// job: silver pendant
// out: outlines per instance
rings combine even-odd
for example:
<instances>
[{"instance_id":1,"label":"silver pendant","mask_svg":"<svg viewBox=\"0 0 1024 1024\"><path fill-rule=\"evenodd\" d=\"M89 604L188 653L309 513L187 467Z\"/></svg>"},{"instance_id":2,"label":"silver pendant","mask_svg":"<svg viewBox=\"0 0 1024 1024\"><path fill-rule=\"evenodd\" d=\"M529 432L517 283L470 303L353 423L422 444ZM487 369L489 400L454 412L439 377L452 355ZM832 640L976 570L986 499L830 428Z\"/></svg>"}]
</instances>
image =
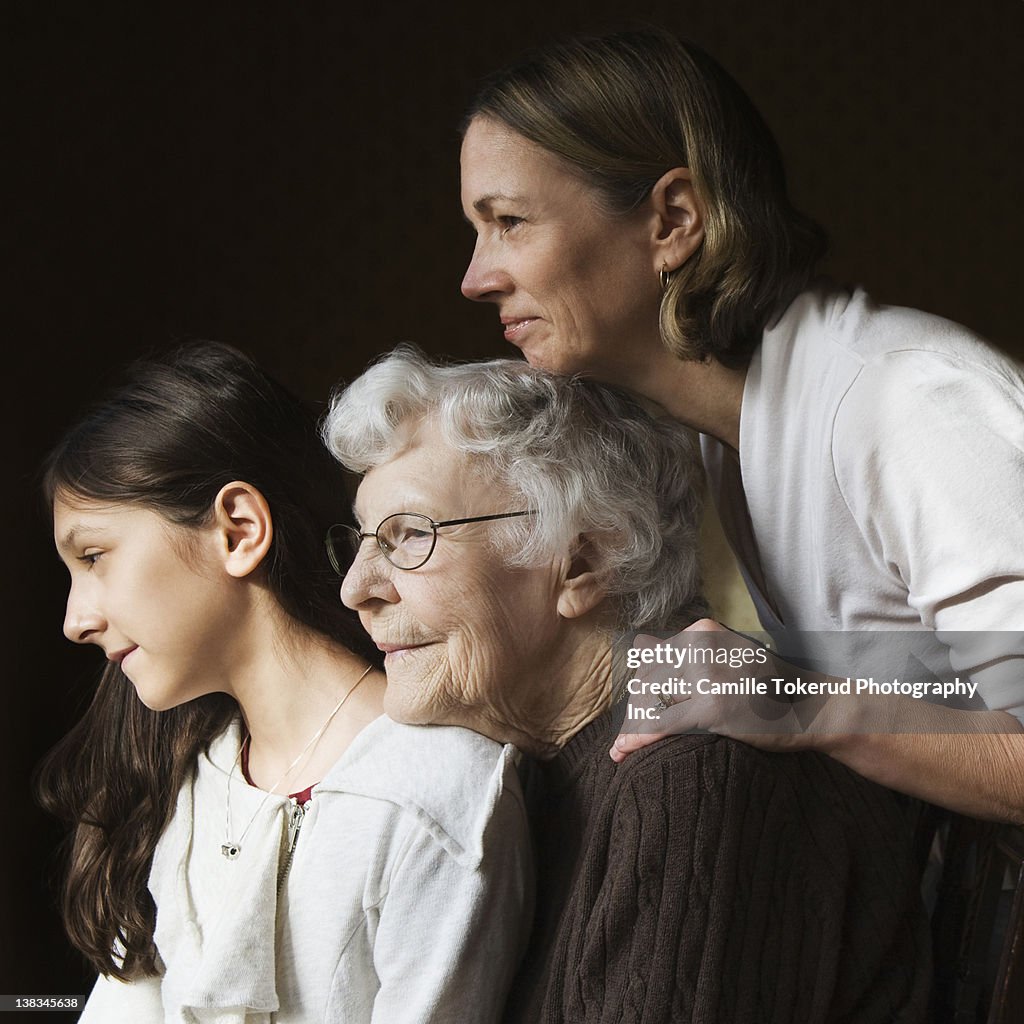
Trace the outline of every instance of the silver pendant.
<instances>
[{"instance_id":1,"label":"silver pendant","mask_svg":"<svg viewBox=\"0 0 1024 1024\"><path fill-rule=\"evenodd\" d=\"M240 851L240 846L236 843L232 842L228 842L221 845L221 852L224 857L230 860L236 859L239 855Z\"/></svg>"}]
</instances>

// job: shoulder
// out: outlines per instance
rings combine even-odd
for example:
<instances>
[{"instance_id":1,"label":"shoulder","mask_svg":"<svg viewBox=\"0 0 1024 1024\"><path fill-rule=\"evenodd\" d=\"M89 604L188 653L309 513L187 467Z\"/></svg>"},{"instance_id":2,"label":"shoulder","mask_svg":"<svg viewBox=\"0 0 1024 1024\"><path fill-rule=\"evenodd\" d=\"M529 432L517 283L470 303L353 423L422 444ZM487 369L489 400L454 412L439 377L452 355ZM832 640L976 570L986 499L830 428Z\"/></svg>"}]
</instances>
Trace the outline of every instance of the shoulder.
<instances>
[{"instance_id":1,"label":"shoulder","mask_svg":"<svg viewBox=\"0 0 1024 1024\"><path fill-rule=\"evenodd\" d=\"M682 836L691 828L696 817L702 818L706 825L716 827L727 818L730 791L750 788L756 781L765 782L775 767L771 762L761 765L759 751L739 742L709 734L686 734L668 738L636 752L612 770L604 795L602 813L617 831L630 826L647 835L654 824L663 835L661 842L674 834Z\"/></svg>"},{"instance_id":2,"label":"shoulder","mask_svg":"<svg viewBox=\"0 0 1024 1024\"><path fill-rule=\"evenodd\" d=\"M614 783L615 813L664 819L701 817L706 826L758 831L769 822L774 826L799 822L799 829L812 830L856 827L860 812L870 808L873 817L902 821L904 805L893 792L866 780L832 759L815 753L777 753L762 751L741 741L713 735L695 734L674 737L638 751L624 761Z\"/></svg>"},{"instance_id":3,"label":"shoulder","mask_svg":"<svg viewBox=\"0 0 1024 1024\"><path fill-rule=\"evenodd\" d=\"M1024 370L1010 359L978 341L965 340L960 346L892 348L872 354L843 394L833 422L831 444L834 471L848 504L860 493L874 501L879 492L907 494L910 488L938 510L945 506L947 480L954 479L965 493L984 494L1024 475Z\"/></svg>"},{"instance_id":4,"label":"shoulder","mask_svg":"<svg viewBox=\"0 0 1024 1024\"><path fill-rule=\"evenodd\" d=\"M690 778L705 787L724 777L734 775L746 775L765 770L771 772L777 765L772 756L768 756L748 744L709 733L689 733L670 737L637 751L619 765L616 775L617 785L647 786L655 776L669 774Z\"/></svg>"},{"instance_id":5,"label":"shoulder","mask_svg":"<svg viewBox=\"0 0 1024 1024\"><path fill-rule=\"evenodd\" d=\"M915 309L877 303L861 288L846 289L823 283L798 295L777 321L766 330L762 347L767 359L798 369L802 366L824 368L846 360L851 369L861 368L883 377L888 370L909 364L926 367L950 364L961 370L1021 384L1023 368L969 328L943 317Z\"/></svg>"},{"instance_id":6,"label":"shoulder","mask_svg":"<svg viewBox=\"0 0 1024 1024\"><path fill-rule=\"evenodd\" d=\"M345 794L388 803L433 837L452 855L471 864L481 858L486 839L496 830L526 831L525 814L516 766L519 755L515 747L500 744L467 729L453 726L403 726L383 714L365 729L316 790L320 795Z\"/></svg>"},{"instance_id":7,"label":"shoulder","mask_svg":"<svg viewBox=\"0 0 1024 1024\"><path fill-rule=\"evenodd\" d=\"M977 463L980 439L989 438L1013 462L1024 447L1024 367L963 326L943 318L912 309L875 304L861 289L849 294L835 292L824 312L817 306L820 337L790 333L791 343L815 369L807 378L831 397L830 440L834 469L843 494L874 490L885 477L899 484L954 465L969 473Z\"/></svg>"},{"instance_id":8,"label":"shoulder","mask_svg":"<svg viewBox=\"0 0 1024 1024\"><path fill-rule=\"evenodd\" d=\"M425 797L440 792L445 799L458 795L469 796L489 790L506 778L519 754L512 745L503 745L470 730L456 726L406 725L397 722L382 714L363 730L324 781L324 788L375 788L385 785Z\"/></svg>"},{"instance_id":9,"label":"shoulder","mask_svg":"<svg viewBox=\"0 0 1024 1024\"><path fill-rule=\"evenodd\" d=\"M905 418L909 409L922 413L935 408L944 418L966 403L982 403L997 396L1009 397L1020 408L1024 400L1024 368L969 329L942 317L907 308L876 304L859 289L832 319L830 337L859 363L860 369L844 402L849 407L869 404L876 417L884 419L892 412Z\"/></svg>"}]
</instances>

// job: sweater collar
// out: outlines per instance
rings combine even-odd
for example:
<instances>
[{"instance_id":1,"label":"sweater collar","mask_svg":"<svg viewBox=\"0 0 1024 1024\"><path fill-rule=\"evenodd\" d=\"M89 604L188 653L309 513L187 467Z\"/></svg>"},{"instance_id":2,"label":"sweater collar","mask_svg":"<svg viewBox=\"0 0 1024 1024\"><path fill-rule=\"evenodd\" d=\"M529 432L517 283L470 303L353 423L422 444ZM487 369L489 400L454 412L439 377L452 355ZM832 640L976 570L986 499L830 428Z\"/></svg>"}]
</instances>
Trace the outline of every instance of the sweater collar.
<instances>
[{"instance_id":1,"label":"sweater collar","mask_svg":"<svg viewBox=\"0 0 1024 1024\"><path fill-rule=\"evenodd\" d=\"M555 757L543 763L543 771L551 786L559 788L573 781L586 764L591 761L595 753L603 749L606 754L619 730L624 719L627 702L621 699L605 712L592 721L571 738Z\"/></svg>"}]
</instances>

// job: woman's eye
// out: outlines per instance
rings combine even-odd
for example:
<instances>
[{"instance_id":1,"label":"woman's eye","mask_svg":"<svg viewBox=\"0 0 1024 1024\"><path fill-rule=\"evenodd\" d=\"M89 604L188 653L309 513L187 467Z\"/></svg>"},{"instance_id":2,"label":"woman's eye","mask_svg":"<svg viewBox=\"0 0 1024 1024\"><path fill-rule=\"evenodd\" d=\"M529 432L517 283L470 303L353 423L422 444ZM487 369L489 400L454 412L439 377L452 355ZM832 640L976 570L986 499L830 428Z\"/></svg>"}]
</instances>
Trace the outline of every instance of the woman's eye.
<instances>
[{"instance_id":1,"label":"woman's eye","mask_svg":"<svg viewBox=\"0 0 1024 1024\"><path fill-rule=\"evenodd\" d=\"M398 542L400 545L407 548L420 548L430 543L432 536L431 532L413 528L407 528L403 530Z\"/></svg>"},{"instance_id":2,"label":"woman's eye","mask_svg":"<svg viewBox=\"0 0 1024 1024\"><path fill-rule=\"evenodd\" d=\"M98 551L96 552L87 552L78 557L78 561L83 563L90 567L94 566L102 554L103 553Z\"/></svg>"},{"instance_id":3,"label":"woman's eye","mask_svg":"<svg viewBox=\"0 0 1024 1024\"><path fill-rule=\"evenodd\" d=\"M503 236L519 225L524 222L524 218L510 215L496 217L497 222L501 229L502 236Z\"/></svg>"}]
</instances>

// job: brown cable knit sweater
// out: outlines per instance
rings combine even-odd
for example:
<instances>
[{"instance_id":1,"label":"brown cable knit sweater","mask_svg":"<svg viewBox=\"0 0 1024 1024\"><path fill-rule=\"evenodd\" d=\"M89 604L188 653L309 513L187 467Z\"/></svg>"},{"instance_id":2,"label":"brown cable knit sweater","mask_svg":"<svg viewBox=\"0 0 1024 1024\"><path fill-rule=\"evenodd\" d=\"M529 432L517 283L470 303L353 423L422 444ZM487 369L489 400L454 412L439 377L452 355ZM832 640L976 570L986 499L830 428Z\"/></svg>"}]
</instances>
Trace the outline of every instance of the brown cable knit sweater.
<instances>
[{"instance_id":1,"label":"brown cable knit sweater","mask_svg":"<svg viewBox=\"0 0 1024 1024\"><path fill-rule=\"evenodd\" d=\"M537 856L537 910L531 942L505 1011L508 1024L603 1024L676 1022L775 1024L914 1022L925 1020L930 973L930 945L911 854L911 802L856 775L828 757L811 754L766 754L741 743L708 735L684 735L654 745L615 766L606 753L619 727L615 708L579 733L554 760L534 765L527 784Z\"/></svg>"}]
</instances>

